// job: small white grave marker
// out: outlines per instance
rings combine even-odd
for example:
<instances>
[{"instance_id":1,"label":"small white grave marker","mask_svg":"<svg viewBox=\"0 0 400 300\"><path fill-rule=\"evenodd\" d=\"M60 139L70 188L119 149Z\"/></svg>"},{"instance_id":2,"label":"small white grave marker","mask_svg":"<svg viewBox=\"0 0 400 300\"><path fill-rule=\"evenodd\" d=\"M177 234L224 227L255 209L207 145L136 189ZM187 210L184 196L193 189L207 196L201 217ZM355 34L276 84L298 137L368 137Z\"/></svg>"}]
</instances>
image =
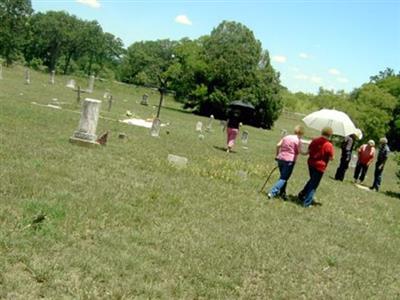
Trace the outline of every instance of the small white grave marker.
<instances>
[{"instance_id":1,"label":"small white grave marker","mask_svg":"<svg viewBox=\"0 0 400 300\"><path fill-rule=\"evenodd\" d=\"M150 131L151 136L154 137L159 137L161 125L161 120L158 118L154 118Z\"/></svg>"},{"instance_id":2,"label":"small white grave marker","mask_svg":"<svg viewBox=\"0 0 400 300\"><path fill-rule=\"evenodd\" d=\"M30 71L29 69L25 69L25 84L29 85L31 82L30 75Z\"/></svg>"},{"instance_id":3,"label":"small white grave marker","mask_svg":"<svg viewBox=\"0 0 400 300\"><path fill-rule=\"evenodd\" d=\"M170 164L171 164L178 168L185 168L187 166L188 160L186 157L183 157L171 154L170 155L169 153L167 158Z\"/></svg>"},{"instance_id":4,"label":"small white grave marker","mask_svg":"<svg viewBox=\"0 0 400 300\"><path fill-rule=\"evenodd\" d=\"M196 131L198 132L202 132L203 123L200 121L199 120L196 124Z\"/></svg>"},{"instance_id":5,"label":"small white grave marker","mask_svg":"<svg viewBox=\"0 0 400 300\"><path fill-rule=\"evenodd\" d=\"M67 88L76 89L76 83L74 79L70 79L67 84L66 86Z\"/></svg>"},{"instance_id":6,"label":"small white grave marker","mask_svg":"<svg viewBox=\"0 0 400 300\"><path fill-rule=\"evenodd\" d=\"M241 136L241 140L242 144L247 144L248 142L248 135L249 135L248 131L243 131Z\"/></svg>"},{"instance_id":7,"label":"small white grave marker","mask_svg":"<svg viewBox=\"0 0 400 300\"><path fill-rule=\"evenodd\" d=\"M206 128L206 131L210 132L211 130L212 132L212 124L214 120L214 116L212 115L210 115L210 118Z\"/></svg>"}]
</instances>

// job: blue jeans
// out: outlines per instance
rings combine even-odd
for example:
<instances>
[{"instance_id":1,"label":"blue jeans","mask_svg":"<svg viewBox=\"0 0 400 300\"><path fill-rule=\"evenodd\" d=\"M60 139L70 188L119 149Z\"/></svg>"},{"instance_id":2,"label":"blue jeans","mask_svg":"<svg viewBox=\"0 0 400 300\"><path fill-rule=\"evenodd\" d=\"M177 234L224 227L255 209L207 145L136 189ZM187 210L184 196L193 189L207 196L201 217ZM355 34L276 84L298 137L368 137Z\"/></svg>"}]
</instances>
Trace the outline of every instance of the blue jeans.
<instances>
[{"instance_id":1,"label":"blue jeans","mask_svg":"<svg viewBox=\"0 0 400 300\"><path fill-rule=\"evenodd\" d=\"M309 166L309 172L310 178L306 184L303 189L299 194L299 198L304 201L303 203L305 207L307 207L311 205L313 201L313 197L318 187L324 173L317 170L311 166Z\"/></svg>"},{"instance_id":2,"label":"blue jeans","mask_svg":"<svg viewBox=\"0 0 400 300\"><path fill-rule=\"evenodd\" d=\"M277 160L280 173L280 178L271 189L270 194L274 197L279 194L284 195L282 194L286 194L286 188L287 182L291 175L295 164L295 162L291 161Z\"/></svg>"}]
</instances>

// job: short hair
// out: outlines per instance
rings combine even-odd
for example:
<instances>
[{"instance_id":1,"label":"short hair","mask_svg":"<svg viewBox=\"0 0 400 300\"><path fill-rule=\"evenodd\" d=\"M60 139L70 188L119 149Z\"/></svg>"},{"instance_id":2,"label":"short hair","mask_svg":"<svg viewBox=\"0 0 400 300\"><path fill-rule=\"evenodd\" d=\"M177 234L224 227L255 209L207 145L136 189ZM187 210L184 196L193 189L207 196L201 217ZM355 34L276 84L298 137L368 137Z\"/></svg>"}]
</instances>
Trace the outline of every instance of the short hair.
<instances>
[{"instance_id":1,"label":"short hair","mask_svg":"<svg viewBox=\"0 0 400 300\"><path fill-rule=\"evenodd\" d=\"M294 128L294 133L297 135L304 135L304 130L303 126L300 125L296 125Z\"/></svg>"},{"instance_id":2,"label":"short hair","mask_svg":"<svg viewBox=\"0 0 400 300\"><path fill-rule=\"evenodd\" d=\"M375 146L375 144L374 140L369 140L368 143L370 146Z\"/></svg>"},{"instance_id":3,"label":"short hair","mask_svg":"<svg viewBox=\"0 0 400 300\"><path fill-rule=\"evenodd\" d=\"M381 137L379 142L382 144L387 144L388 142L387 138L386 137L382 137L382 139Z\"/></svg>"},{"instance_id":4,"label":"short hair","mask_svg":"<svg viewBox=\"0 0 400 300\"><path fill-rule=\"evenodd\" d=\"M324 127L321 132L322 135L326 137L330 137L333 133L333 131L331 127Z\"/></svg>"}]
</instances>

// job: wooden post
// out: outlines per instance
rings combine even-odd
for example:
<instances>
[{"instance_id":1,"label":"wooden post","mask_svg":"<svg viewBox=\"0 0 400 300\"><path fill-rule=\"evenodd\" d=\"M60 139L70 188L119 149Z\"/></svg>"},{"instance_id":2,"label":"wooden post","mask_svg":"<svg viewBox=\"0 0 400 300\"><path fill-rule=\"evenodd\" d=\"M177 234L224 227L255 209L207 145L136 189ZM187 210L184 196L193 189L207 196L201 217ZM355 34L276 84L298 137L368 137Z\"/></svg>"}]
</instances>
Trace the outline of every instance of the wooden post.
<instances>
[{"instance_id":1,"label":"wooden post","mask_svg":"<svg viewBox=\"0 0 400 300\"><path fill-rule=\"evenodd\" d=\"M113 100L113 96L111 95L109 95L108 104L108 109L109 113L111 110Z\"/></svg>"},{"instance_id":2,"label":"wooden post","mask_svg":"<svg viewBox=\"0 0 400 300\"><path fill-rule=\"evenodd\" d=\"M79 85L78 84L77 93L77 103L80 104L81 98L81 89Z\"/></svg>"}]
</instances>

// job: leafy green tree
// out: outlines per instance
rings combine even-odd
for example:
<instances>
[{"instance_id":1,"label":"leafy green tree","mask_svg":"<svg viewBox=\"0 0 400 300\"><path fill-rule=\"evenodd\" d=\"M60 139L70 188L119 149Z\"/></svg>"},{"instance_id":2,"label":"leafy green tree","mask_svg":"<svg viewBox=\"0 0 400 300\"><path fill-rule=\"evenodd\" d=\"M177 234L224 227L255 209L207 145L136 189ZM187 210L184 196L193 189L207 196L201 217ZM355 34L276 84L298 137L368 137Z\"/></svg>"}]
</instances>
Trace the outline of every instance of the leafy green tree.
<instances>
[{"instance_id":1,"label":"leafy green tree","mask_svg":"<svg viewBox=\"0 0 400 300\"><path fill-rule=\"evenodd\" d=\"M371 77L371 82L375 83L378 87L385 91L389 93L396 98L396 105L391 114L392 118L389 123L389 130L387 133L388 140L391 148L398 151L400 150L400 73L396 75L393 69L388 68L384 71L382 71L377 75Z\"/></svg>"},{"instance_id":2,"label":"leafy green tree","mask_svg":"<svg viewBox=\"0 0 400 300\"><path fill-rule=\"evenodd\" d=\"M0 0L0 54L5 58L7 66L11 64L21 50L25 42L25 33L27 32L28 24L28 19L32 12L33 12L30 0Z\"/></svg>"},{"instance_id":3,"label":"leafy green tree","mask_svg":"<svg viewBox=\"0 0 400 300\"><path fill-rule=\"evenodd\" d=\"M35 57L42 59L44 63L50 70L54 70L59 59L63 54L70 40L70 33L74 19L74 18L67 13L62 11L49 11L45 13L38 13L32 16L31 21L31 25L32 39L28 48L26 51L26 55L29 60Z\"/></svg>"},{"instance_id":4,"label":"leafy green tree","mask_svg":"<svg viewBox=\"0 0 400 300\"><path fill-rule=\"evenodd\" d=\"M354 114L357 121L357 125L365 132L365 138L371 138L376 141L387 133L389 129L389 123L392 118L392 112L396 105L396 98L389 93L380 88L375 84L370 83L362 85L362 87L354 91L351 96L355 106L355 110Z\"/></svg>"}]
</instances>

